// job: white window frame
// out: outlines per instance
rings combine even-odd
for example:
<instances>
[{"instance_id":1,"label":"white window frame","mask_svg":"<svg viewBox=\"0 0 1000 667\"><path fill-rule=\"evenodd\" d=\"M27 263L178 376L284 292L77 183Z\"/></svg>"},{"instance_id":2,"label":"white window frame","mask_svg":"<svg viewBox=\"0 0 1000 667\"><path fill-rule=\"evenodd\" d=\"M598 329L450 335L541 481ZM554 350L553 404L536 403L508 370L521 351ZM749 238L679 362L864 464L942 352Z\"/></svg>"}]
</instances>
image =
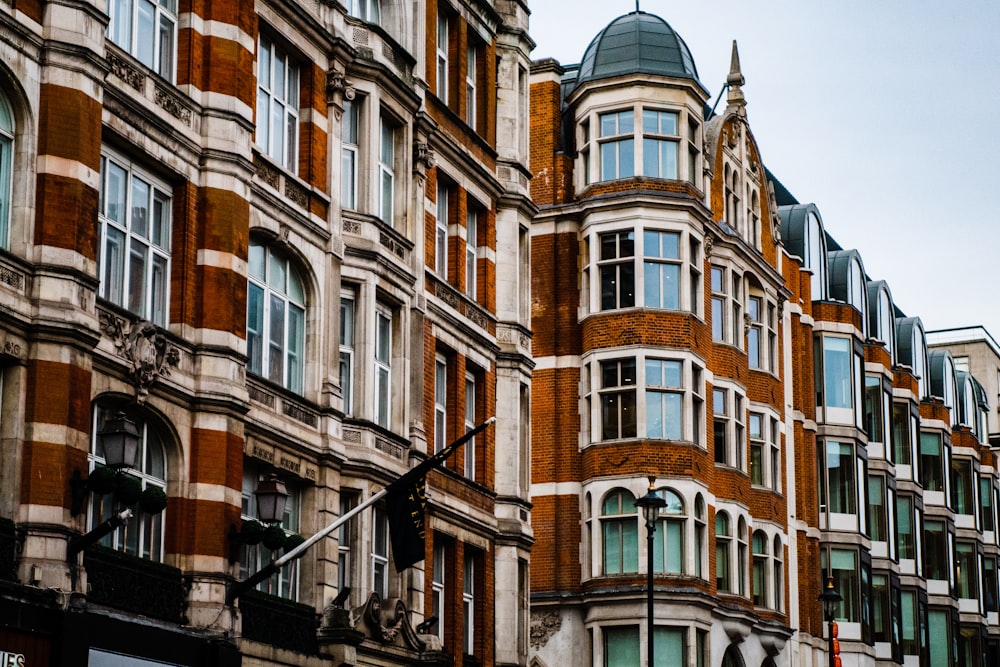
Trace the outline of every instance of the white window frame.
<instances>
[{"instance_id":1,"label":"white window frame","mask_svg":"<svg viewBox=\"0 0 1000 667\"><path fill-rule=\"evenodd\" d=\"M479 50L473 40L470 38L467 44L466 55L467 64L466 73L466 124L475 131L477 128L477 119L478 107L476 78L477 74L477 62Z\"/></svg>"},{"instance_id":2,"label":"white window frame","mask_svg":"<svg viewBox=\"0 0 1000 667\"><path fill-rule=\"evenodd\" d=\"M338 593L350 588L353 581L353 559L351 555L354 547L354 529L355 523L353 520L342 524L338 532ZM339 500L340 516L344 515L356 506L360 497L359 492L341 489Z\"/></svg>"},{"instance_id":3,"label":"white window frame","mask_svg":"<svg viewBox=\"0 0 1000 667\"><path fill-rule=\"evenodd\" d=\"M465 654L474 655L475 641L475 556L467 552L464 557L463 570L463 593L462 597L463 611L463 650Z\"/></svg>"},{"instance_id":4,"label":"white window frame","mask_svg":"<svg viewBox=\"0 0 1000 667\"><path fill-rule=\"evenodd\" d=\"M449 101L448 96L449 61L448 56L450 36L450 19L444 12L439 11L437 16L436 33L436 82L435 95L447 106Z\"/></svg>"},{"instance_id":5,"label":"white window frame","mask_svg":"<svg viewBox=\"0 0 1000 667\"><path fill-rule=\"evenodd\" d=\"M636 172L635 111L633 107L600 113L598 117L599 136L598 145L599 172L601 181L607 181L634 177ZM614 158L608 162L606 158Z\"/></svg>"},{"instance_id":6,"label":"white window frame","mask_svg":"<svg viewBox=\"0 0 1000 667\"><path fill-rule=\"evenodd\" d=\"M349 15L375 25L379 25L381 20L381 13L380 0L345 0L347 10Z\"/></svg>"},{"instance_id":7,"label":"white window frame","mask_svg":"<svg viewBox=\"0 0 1000 667\"><path fill-rule=\"evenodd\" d=\"M642 277L643 303L646 308L680 310L683 302L682 286L684 262L682 244L683 236L680 232L649 228L644 228L643 233L642 264ZM654 302L652 294L646 292L651 282L651 277L655 277L657 297ZM676 283L673 289L669 289L670 275L663 272L672 266L675 272L673 278ZM676 239L676 253L672 257L669 253L669 238ZM671 304L670 293L675 297L675 303Z\"/></svg>"},{"instance_id":8,"label":"white window frame","mask_svg":"<svg viewBox=\"0 0 1000 667\"><path fill-rule=\"evenodd\" d=\"M379 216L384 223L390 226L395 226L396 206L395 207L396 191L395 179L396 143L401 129L385 116L380 115L378 175L379 189Z\"/></svg>"},{"instance_id":9,"label":"white window frame","mask_svg":"<svg viewBox=\"0 0 1000 667\"><path fill-rule=\"evenodd\" d=\"M466 434L476 427L476 379L474 374L466 371L464 388L465 396L465 405L464 426ZM476 461L475 451L476 447L475 437L464 444L464 475L469 479L475 479Z\"/></svg>"},{"instance_id":10,"label":"white window frame","mask_svg":"<svg viewBox=\"0 0 1000 667\"><path fill-rule=\"evenodd\" d=\"M387 429L391 428L392 416L391 402L392 392L392 340L394 319L392 310L380 303L375 308L375 346L373 356L374 375L373 388L373 421L378 425Z\"/></svg>"},{"instance_id":11,"label":"white window frame","mask_svg":"<svg viewBox=\"0 0 1000 667\"><path fill-rule=\"evenodd\" d=\"M478 232L480 211L473 206L468 206L466 220L466 238L465 281L466 293L471 299L475 300L477 296L477 280Z\"/></svg>"},{"instance_id":12,"label":"white window frame","mask_svg":"<svg viewBox=\"0 0 1000 667\"><path fill-rule=\"evenodd\" d=\"M443 181L439 175L437 186L437 194L435 228L435 262L434 271L447 282L448 262L449 216L449 195L452 188L447 183Z\"/></svg>"},{"instance_id":13,"label":"white window frame","mask_svg":"<svg viewBox=\"0 0 1000 667\"><path fill-rule=\"evenodd\" d=\"M371 540L371 590L379 595L384 601L389 595L389 547L390 542L388 517L384 509L376 506L372 514L373 519Z\"/></svg>"},{"instance_id":14,"label":"white window frame","mask_svg":"<svg viewBox=\"0 0 1000 667\"><path fill-rule=\"evenodd\" d=\"M107 31L108 38L144 65L171 83L175 80L177 45L177 0L110 0L107 5L109 20ZM144 10L146 21L145 25L140 26L140 9Z\"/></svg>"},{"instance_id":15,"label":"white window frame","mask_svg":"<svg viewBox=\"0 0 1000 667\"><path fill-rule=\"evenodd\" d=\"M746 439L746 398L742 389L733 386L718 384L713 387L713 428L717 428L719 421L723 424L725 460L719 462L717 452L715 457L716 465L728 466L743 472L747 471ZM719 447L715 442L716 453ZM721 407L723 412L717 411Z\"/></svg>"},{"instance_id":16,"label":"white window frame","mask_svg":"<svg viewBox=\"0 0 1000 667\"><path fill-rule=\"evenodd\" d=\"M680 140L679 132L680 114L676 111L643 107L641 112L642 152L642 175L649 177L676 180L680 178L679 150Z\"/></svg>"},{"instance_id":17,"label":"white window frame","mask_svg":"<svg viewBox=\"0 0 1000 667\"><path fill-rule=\"evenodd\" d=\"M439 452L447 446L447 429L448 367L447 358L438 353L435 358L434 387L434 449L435 453Z\"/></svg>"},{"instance_id":18,"label":"white window frame","mask_svg":"<svg viewBox=\"0 0 1000 667\"><path fill-rule=\"evenodd\" d=\"M438 619L433 633L440 639L444 640L444 628L446 624L447 603L446 592L446 584L447 552L445 544L436 541L433 548L432 583L432 612Z\"/></svg>"},{"instance_id":19,"label":"white window frame","mask_svg":"<svg viewBox=\"0 0 1000 667\"><path fill-rule=\"evenodd\" d=\"M341 145L341 208L352 210L358 207L358 166L360 153L359 140L361 124L361 100L356 98L355 100L344 100Z\"/></svg>"},{"instance_id":20,"label":"white window frame","mask_svg":"<svg viewBox=\"0 0 1000 667\"><path fill-rule=\"evenodd\" d=\"M763 295L751 293L747 301L746 310L750 325L747 334L747 348L748 364L751 369L764 371L770 370L767 352L765 348L766 342L765 326L766 308L766 301Z\"/></svg>"},{"instance_id":21,"label":"white window frame","mask_svg":"<svg viewBox=\"0 0 1000 667\"><path fill-rule=\"evenodd\" d=\"M342 288L340 300L339 367L339 376L341 387L343 411L345 415L352 415L354 407L355 373L354 365L355 357L357 301L357 292L352 288Z\"/></svg>"},{"instance_id":22,"label":"white window frame","mask_svg":"<svg viewBox=\"0 0 1000 667\"><path fill-rule=\"evenodd\" d=\"M257 109L255 141L267 155L288 171L297 173L300 127L299 111L300 95L300 77L299 68L289 52L275 42L262 31L258 38L257 93ZM280 119L280 128L275 126Z\"/></svg>"},{"instance_id":23,"label":"white window frame","mask_svg":"<svg viewBox=\"0 0 1000 667\"><path fill-rule=\"evenodd\" d=\"M103 151L101 156L99 221L100 227L99 269L101 297L161 327L167 327L169 318L171 262L172 219L172 191L165 183L151 176L133 163L111 152ZM142 278L142 292L136 296L132 280L136 267L136 249L141 256ZM118 202L111 202L112 171L118 172L120 195ZM120 261L113 262L110 254L111 242L109 234L114 234L119 240ZM142 210L136 204L137 188L146 190L146 204ZM144 211L144 220L139 220L136 213L140 210ZM135 296L143 303L132 303Z\"/></svg>"},{"instance_id":24,"label":"white window frame","mask_svg":"<svg viewBox=\"0 0 1000 667\"><path fill-rule=\"evenodd\" d=\"M248 268L247 350L248 358L247 367L248 371L278 384L295 393L302 394L304 390L306 325L307 307L304 282L288 254L270 245L251 238ZM272 340L271 335L276 329L272 324L273 306L280 302L283 322L280 328L282 336L280 341ZM251 326L251 320L254 310L248 303L255 292L260 294L260 318ZM275 353L280 353L280 368L276 368Z\"/></svg>"}]
</instances>

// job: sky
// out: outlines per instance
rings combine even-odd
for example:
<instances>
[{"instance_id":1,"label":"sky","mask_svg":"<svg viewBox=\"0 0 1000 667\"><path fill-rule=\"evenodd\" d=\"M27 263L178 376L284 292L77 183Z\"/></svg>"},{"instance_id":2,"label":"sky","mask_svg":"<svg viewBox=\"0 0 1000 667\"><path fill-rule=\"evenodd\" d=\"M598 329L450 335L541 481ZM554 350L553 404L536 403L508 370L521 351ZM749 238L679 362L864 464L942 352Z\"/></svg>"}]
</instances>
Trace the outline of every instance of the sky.
<instances>
[{"instance_id":1,"label":"sky","mask_svg":"<svg viewBox=\"0 0 1000 667\"><path fill-rule=\"evenodd\" d=\"M765 164L800 202L817 204L827 231L844 249L858 249L870 279L888 281L896 306L909 316L920 316L927 330L982 325L1000 341L1000 140L1000 85L1000 3L996 0L839 0L835 2L816 0L640 0L640 10L662 16L686 42L713 103L726 81L733 39L738 42L749 121ZM635 10L635 0L529 0L531 37L537 42L532 59L553 58L564 64L578 63L592 38L615 17Z\"/></svg>"}]
</instances>

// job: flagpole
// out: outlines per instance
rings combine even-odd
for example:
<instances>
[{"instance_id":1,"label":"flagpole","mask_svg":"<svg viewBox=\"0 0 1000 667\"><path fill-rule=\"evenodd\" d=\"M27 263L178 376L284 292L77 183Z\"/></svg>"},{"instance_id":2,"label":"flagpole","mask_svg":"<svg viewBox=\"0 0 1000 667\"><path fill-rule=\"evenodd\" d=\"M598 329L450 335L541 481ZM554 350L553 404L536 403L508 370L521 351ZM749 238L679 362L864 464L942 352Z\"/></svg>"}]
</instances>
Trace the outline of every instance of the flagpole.
<instances>
[{"instance_id":1,"label":"flagpole","mask_svg":"<svg viewBox=\"0 0 1000 667\"><path fill-rule=\"evenodd\" d=\"M354 516L383 498L390 490L421 476L444 461L455 449L474 437L478 433L496 421L495 416L485 421L433 456L425 460L405 473L389 485L339 517L333 522L300 544L243 581L234 582L228 587L226 599L227 606L231 605L241 595L277 572L290 561L301 556L304 551L340 527Z\"/></svg>"}]
</instances>

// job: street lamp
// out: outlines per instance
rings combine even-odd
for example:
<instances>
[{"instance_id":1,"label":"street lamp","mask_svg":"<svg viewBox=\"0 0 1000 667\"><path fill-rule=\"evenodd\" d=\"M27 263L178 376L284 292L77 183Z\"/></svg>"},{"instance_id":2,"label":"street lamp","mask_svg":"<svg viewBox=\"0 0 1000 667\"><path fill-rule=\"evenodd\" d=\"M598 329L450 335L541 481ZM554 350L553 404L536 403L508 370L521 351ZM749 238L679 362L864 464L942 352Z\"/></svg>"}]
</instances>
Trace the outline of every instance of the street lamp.
<instances>
[{"instance_id":1,"label":"street lamp","mask_svg":"<svg viewBox=\"0 0 1000 667\"><path fill-rule=\"evenodd\" d=\"M647 535L647 667L653 667L654 663L653 574L654 554L654 545L653 538L659 513L666 505L666 501L655 492L655 477L650 476L648 490L646 494L635 501L635 505L641 509L646 523Z\"/></svg>"},{"instance_id":2,"label":"street lamp","mask_svg":"<svg viewBox=\"0 0 1000 667\"><path fill-rule=\"evenodd\" d=\"M839 640L837 638L838 630L835 618L838 607L843 599L842 595L835 589L833 577L828 575L824 591L817 598L822 604L824 618L828 624L829 634L829 667L841 667Z\"/></svg>"}]
</instances>

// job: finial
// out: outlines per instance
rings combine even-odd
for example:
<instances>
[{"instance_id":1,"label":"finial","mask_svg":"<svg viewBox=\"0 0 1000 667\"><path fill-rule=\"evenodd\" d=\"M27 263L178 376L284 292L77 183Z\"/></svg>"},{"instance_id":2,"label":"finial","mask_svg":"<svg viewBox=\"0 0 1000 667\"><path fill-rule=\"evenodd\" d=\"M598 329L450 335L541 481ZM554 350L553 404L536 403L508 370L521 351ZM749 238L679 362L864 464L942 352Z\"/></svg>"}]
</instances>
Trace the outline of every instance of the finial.
<instances>
[{"instance_id":1,"label":"finial","mask_svg":"<svg viewBox=\"0 0 1000 667\"><path fill-rule=\"evenodd\" d=\"M736 111L745 114L743 109L746 105L746 101L741 86L746 83L741 70L737 43L734 38L732 49L730 73L727 77L727 84L729 88L727 99L727 111Z\"/></svg>"},{"instance_id":2,"label":"finial","mask_svg":"<svg viewBox=\"0 0 1000 667\"><path fill-rule=\"evenodd\" d=\"M637 14L638 13L640 12L640 0L636 0L636 4L635 2L636 8L635 10Z\"/></svg>"}]
</instances>

